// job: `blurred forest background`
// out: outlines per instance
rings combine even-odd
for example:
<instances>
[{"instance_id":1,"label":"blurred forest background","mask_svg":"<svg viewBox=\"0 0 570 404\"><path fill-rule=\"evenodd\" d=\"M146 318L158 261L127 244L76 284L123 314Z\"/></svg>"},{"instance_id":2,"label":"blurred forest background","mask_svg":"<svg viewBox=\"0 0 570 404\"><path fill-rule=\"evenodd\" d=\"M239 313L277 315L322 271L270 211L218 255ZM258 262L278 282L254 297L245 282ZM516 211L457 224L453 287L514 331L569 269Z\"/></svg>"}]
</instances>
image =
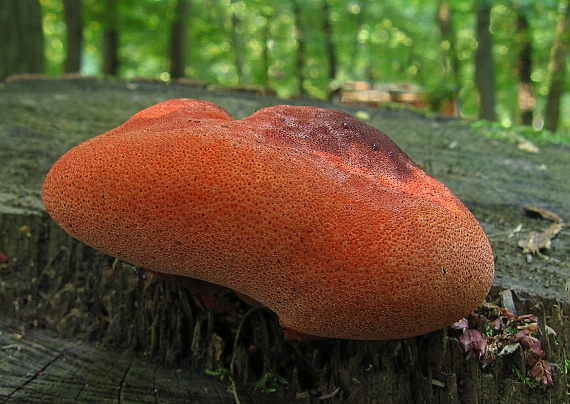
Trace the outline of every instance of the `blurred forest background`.
<instances>
[{"instance_id":1,"label":"blurred forest background","mask_svg":"<svg viewBox=\"0 0 570 404\"><path fill-rule=\"evenodd\" d=\"M480 118L495 122L501 129L521 125L530 136L545 136L544 129L558 132L546 134L550 138L570 144L570 96L566 91L569 79L566 73L570 38L570 14L567 0L482 0L466 1L444 0L272 0L0 0L0 81L13 74L40 73L55 76L66 73L113 76L128 79L147 78L165 81L177 79L271 92L285 98L301 96L334 99L342 90L391 88L389 83L422 95L423 107L472 119Z\"/></svg>"}]
</instances>

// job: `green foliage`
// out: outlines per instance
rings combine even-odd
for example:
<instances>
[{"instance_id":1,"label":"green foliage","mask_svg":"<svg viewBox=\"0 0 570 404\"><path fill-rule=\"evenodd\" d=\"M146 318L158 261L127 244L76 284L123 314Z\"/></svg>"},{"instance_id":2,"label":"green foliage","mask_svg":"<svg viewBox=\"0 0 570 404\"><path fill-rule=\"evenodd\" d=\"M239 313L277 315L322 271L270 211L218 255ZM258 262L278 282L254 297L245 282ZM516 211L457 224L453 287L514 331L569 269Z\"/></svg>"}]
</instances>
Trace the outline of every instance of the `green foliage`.
<instances>
[{"instance_id":1,"label":"green foliage","mask_svg":"<svg viewBox=\"0 0 570 404\"><path fill-rule=\"evenodd\" d=\"M446 66L444 55L450 44L442 40L436 17L438 2L423 0L413 2L358 0L300 0L300 20L305 46L303 72L297 71L298 44L292 1L267 2L260 0L191 0L189 23L189 51L186 74L191 79L228 85L255 85L271 87L283 98L298 95L298 82L302 72L303 86L308 95L321 98L328 97L330 83L325 34L323 28L323 1L328 1L332 41L338 64L335 82L341 83L347 80L367 80L373 82L412 82L420 85L433 96L458 87L462 116L472 118L477 116L479 103L474 84L474 57L477 46L475 34L475 3L450 1L460 73L459 84ZM493 1L491 20L494 45L498 121L505 127L517 125L520 120L517 99L517 56L523 37L516 32L516 14L523 11L530 23L533 51L532 81L537 101L536 125L539 129L549 84L548 62L562 3L552 0L526 0L515 3L504 0ZM177 0L118 0L114 20L119 28L120 76L128 79L136 76L168 80L170 32ZM84 52L82 56L82 73L97 74L101 71L101 44L106 8L106 0L83 0ZM65 26L61 0L42 0L49 75L62 74L65 49ZM566 96L563 100L561 132L567 132L570 125L570 100Z\"/></svg>"},{"instance_id":2,"label":"green foliage","mask_svg":"<svg viewBox=\"0 0 570 404\"><path fill-rule=\"evenodd\" d=\"M470 122L470 127L474 129L481 135L489 138L496 139L519 144L528 141L535 143L539 146L550 144L559 144L570 145L570 135L561 133L552 133L545 130L537 130L528 126L515 126L505 125L499 122L491 122L480 120Z\"/></svg>"},{"instance_id":3,"label":"green foliage","mask_svg":"<svg viewBox=\"0 0 570 404\"><path fill-rule=\"evenodd\" d=\"M535 388L537 387L541 384L539 383L531 380L527 377L522 374L519 370L513 367L513 371L520 381L530 388Z\"/></svg>"},{"instance_id":4,"label":"green foliage","mask_svg":"<svg viewBox=\"0 0 570 404\"><path fill-rule=\"evenodd\" d=\"M280 376L272 372L267 372L260 380L254 383L248 383L247 385L251 387L256 391L259 391L265 393L274 393L276 390L278 385L280 384L284 385L288 384L287 380ZM227 377L229 379L233 382L231 373L229 369L221 367L218 367L215 371L209 370L205 370L206 374L217 377L221 380L223 380Z\"/></svg>"},{"instance_id":5,"label":"green foliage","mask_svg":"<svg viewBox=\"0 0 570 404\"><path fill-rule=\"evenodd\" d=\"M65 56L64 48L65 32L66 28L63 13L63 6L61 1L55 0L41 0L44 12L43 20L46 63L46 74L53 75L63 74L63 64Z\"/></svg>"},{"instance_id":6,"label":"green foliage","mask_svg":"<svg viewBox=\"0 0 570 404\"><path fill-rule=\"evenodd\" d=\"M260 391L264 393L274 393L276 390L278 385L281 384L285 385L288 384L287 380L280 376L276 374L271 372L267 372L258 382L250 384L256 391Z\"/></svg>"},{"instance_id":7,"label":"green foliage","mask_svg":"<svg viewBox=\"0 0 570 404\"><path fill-rule=\"evenodd\" d=\"M227 376L229 378L231 375L229 369L221 367L217 367L219 368L214 371L207 369L205 371L206 374L220 378L220 380L224 380Z\"/></svg>"}]
</instances>

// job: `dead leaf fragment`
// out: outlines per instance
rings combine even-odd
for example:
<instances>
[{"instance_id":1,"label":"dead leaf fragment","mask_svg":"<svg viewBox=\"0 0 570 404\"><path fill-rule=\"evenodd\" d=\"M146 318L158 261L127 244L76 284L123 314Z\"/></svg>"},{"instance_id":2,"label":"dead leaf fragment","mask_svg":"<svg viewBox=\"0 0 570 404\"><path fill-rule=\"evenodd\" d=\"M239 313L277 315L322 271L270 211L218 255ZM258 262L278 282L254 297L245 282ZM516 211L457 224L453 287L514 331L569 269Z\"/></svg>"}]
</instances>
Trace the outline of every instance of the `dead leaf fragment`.
<instances>
[{"instance_id":1,"label":"dead leaf fragment","mask_svg":"<svg viewBox=\"0 0 570 404\"><path fill-rule=\"evenodd\" d=\"M517 144L517 148L528 153L537 153L541 150L539 148L530 142L528 141L522 141L521 143Z\"/></svg>"},{"instance_id":2,"label":"dead leaf fragment","mask_svg":"<svg viewBox=\"0 0 570 404\"><path fill-rule=\"evenodd\" d=\"M553 221L557 223L563 223L563 219L561 217L554 213L548 210L529 205L523 205L523 208L527 214L533 214L538 215L543 218L546 219Z\"/></svg>"},{"instance_id":3,"label":"dead leaf fragment","mask_svg":"<svg viewBox=\"0 0 570 404\"><path fill-rule=\"evenodd\" d=\"M520 247L523 249L523 253L527 253L536 254L542 249L551 249L551 240L561 231L564 226L564 223L556 223L551 225L547 228L541 233L537 232L531 232L529 240L519 240L518 245Z\"/></svg>"},{"instance_id":4,"label":"dead leaf fragment","mask_svg":"<svg viewBox=\"0 0 570 404\"><path fill-rule=\"evenodd\" d=\"M523 141L523 142L517 144L517 148L528 153L537 153L541 150L539 148L530 142L526 141Z\"/></svg>"},{"instance_id":5,"label":"dead leaf fragment","mask_svg":"<svg viewBox=\"0 0 570 404\"><path fill-rule=\"evenodd\" d=\"M340 387L337 387L333 392L326 394L321 395L319 398L321 400L325 400L331 398L332 398L340 391Z\"/></svg>"},{"instance_id":6,"label":"dead leaf fragment","mask_svg":"<svg viewBox=\"0 0 570 404\"><path fill-rule=\"evenodd\" d=\"M498 356L503 356L508 355L514 352L520 347L520 343L514 343L516 344L504 345L503 347L499 353L498 352Z\"/></svg>"}]
</instances>

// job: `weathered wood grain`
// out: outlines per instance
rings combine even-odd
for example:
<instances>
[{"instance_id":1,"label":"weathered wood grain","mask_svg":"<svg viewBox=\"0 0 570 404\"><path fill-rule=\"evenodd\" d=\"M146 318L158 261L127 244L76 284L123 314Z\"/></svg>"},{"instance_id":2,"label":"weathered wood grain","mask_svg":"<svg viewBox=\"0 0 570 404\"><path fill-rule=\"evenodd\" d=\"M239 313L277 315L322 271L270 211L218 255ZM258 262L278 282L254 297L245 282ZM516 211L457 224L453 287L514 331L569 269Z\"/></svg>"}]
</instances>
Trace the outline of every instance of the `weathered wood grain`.
<instances>
[{"instance_id":1,"label":"weathered wood grain","mask_svg":"<svg viewBox=\"0 0 570 404\"><path fill-rule=\"evenodd\" d=\"M549 261L523 255L510 233L521 222L524 229L540 230L542 223L516 210L520 201L538 203L567 219L568 186L557 169L565 167L565 149L550 149L551 154L543 158L550 171L543 172L539 156L527 156L498 141L479 138L463 126L449 122L440 123L402 111L370 112L384 127L399 129L413 138L415 143L405 146L406 136L396 142L451 188L473 210L490 237L497 259L497 284L489 298L503 305L499 292L510 287L518 314L533 313L539 317L542 349L553 370L554 383L546 388L529 388L512 371L527 372L521 350L498 360L484 370L473 354L467 358L458 341L458 332L448 329L405 340L371 342L326 340L291 343L283 338L276 317L265 309L252 309L232 296L233 312L220 315L201 310L186 289L170 285L73 240L44 213L39 196L43 176L56 158L77 142L116 126L138 110L164 99L185 96L214 101L239 117L281 100L226 92L210 93L200 88L153 83L133 84L120 82L55 80L49 81L11 83L0 91L0 158L7 169L0 172L0 251L9 258L0 267L0 402L181 402L223 403L236 401L234 394L226 391L232 382L205 374L205 370L232 373L240 402L357 403L469 403L568 402L569 376L564 373L570 350L569 306L564 303L564 282L569 278L568 237L564 230L553 242ZM264 379L268 382L259 384L277 391L263 395L253 391L252 385ZM459 155L448 144L452 140L463 144ZM428 126L429 137L413 132ZM557 332L557 336L546 333L546 324ZM281 376L288 384L277 382L273 375Z\"/></svg>"},{"instance_id":2,"label":"weathered wood grain","mask_svg":"<svg viewBox=\"0 0 570 404\"><path fill-rule=\"evenodd\" d=\"M222 381L197 371L163 366L129 350L117 351L100 349L85 340L72 338L62 338L52 331L38 330L28 332L23 335L11 331L15 326L3 317L0 322L0 402L27 403L190 403L219 404L236 402L234 394L228 390L232 383L227 379ZM274 403L280 401L268 395L252 393L246 388L239 387L237 393L241 403Z\"/></svg>"}]
</instances>

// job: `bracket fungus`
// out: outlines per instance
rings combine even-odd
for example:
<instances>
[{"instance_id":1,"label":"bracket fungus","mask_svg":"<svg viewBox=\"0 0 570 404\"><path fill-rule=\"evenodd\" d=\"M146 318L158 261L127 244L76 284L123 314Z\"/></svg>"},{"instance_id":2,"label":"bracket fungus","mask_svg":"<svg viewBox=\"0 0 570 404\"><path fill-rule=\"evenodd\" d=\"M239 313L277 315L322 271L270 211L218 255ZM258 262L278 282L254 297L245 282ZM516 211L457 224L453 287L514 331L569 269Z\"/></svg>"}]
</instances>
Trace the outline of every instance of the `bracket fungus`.
<instances>
[{"instance_id":1,"label":"bracket fungus","mask_svg":"<svg viewBox=\"0 0 570 404\"><path fill-rule=\"evenodd\" d=\"M56 162L46 177L42 197L47 211L55 221L73 237L109 255L165 275L194 278L228 288L263 304L277 314L283 327L291 334L366 340L406 338L443 328L471 312L486 298L494 276L494 263L490 243L476 219L450 190L422 170L383 133L343 112L312 107L276 106L262 109L239 121L214 104L191 99L179 99L162 102L138 113L122 125L75 147Z\"/></svg>"}]
</instances>

